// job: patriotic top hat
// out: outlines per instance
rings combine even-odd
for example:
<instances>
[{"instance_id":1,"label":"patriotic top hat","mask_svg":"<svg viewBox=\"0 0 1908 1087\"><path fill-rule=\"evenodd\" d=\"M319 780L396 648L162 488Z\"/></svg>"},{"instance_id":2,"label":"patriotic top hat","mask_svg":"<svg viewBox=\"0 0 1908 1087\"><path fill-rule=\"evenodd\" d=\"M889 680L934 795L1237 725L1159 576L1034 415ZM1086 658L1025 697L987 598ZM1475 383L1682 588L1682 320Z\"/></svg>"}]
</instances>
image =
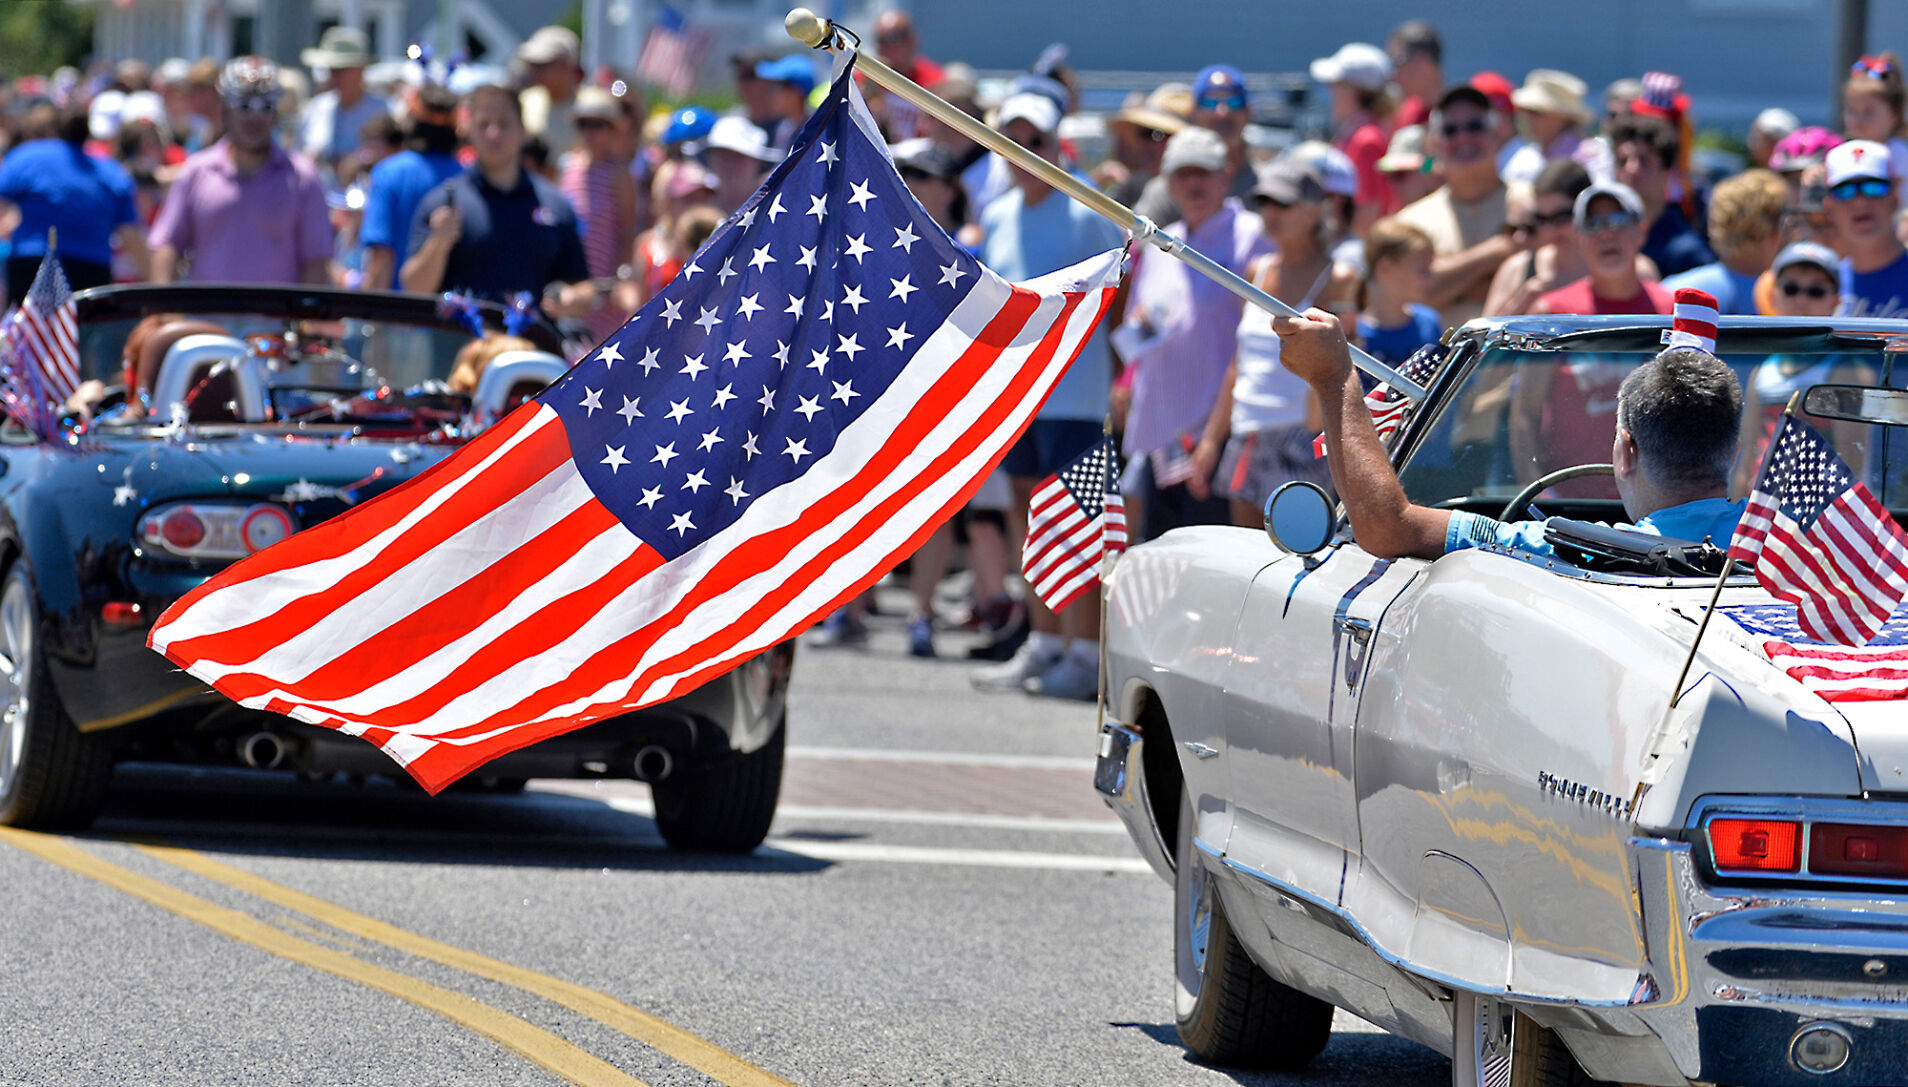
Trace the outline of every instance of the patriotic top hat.
<instances>
[{"instance_id":1,"label":"patriotic top hat","mask_svg":"<svg viewBox=\"0 0 1908 1087\"><path fill-rule=\"evenodd\" d=\"M1718 304L1712 294L1695 288L1681 288L1674 292L1673 325L1663 341L1670 347L1692 347L1711 354L1715 354L1718 316Z\"/></svg>"}]
</instances>

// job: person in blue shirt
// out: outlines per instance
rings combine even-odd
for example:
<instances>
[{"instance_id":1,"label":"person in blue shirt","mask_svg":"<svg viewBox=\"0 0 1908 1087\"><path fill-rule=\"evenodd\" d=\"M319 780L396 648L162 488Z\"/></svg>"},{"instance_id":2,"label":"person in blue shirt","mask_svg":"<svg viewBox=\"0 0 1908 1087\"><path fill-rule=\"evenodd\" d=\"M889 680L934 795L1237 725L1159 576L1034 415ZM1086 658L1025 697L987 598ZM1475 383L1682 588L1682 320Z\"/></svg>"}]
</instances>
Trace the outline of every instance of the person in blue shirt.
<instances>
[{"instance_id":1,"label":"person in blue shirt","mask_svg":"<svg viewBox=\"0 0 1908 1087\"><path fill-rule=\"evenodd\" d=\"M359 241L365 250L363 287L388 290L395 287L395 272L410 254L410 235L416 208L430 190L463 171L456 157L459 141L455 125L456 97L448 89L433 85L417 89L409 106L411 118L403 149L372 167Z\"/></svg>"},{"instance_id":2,"label":"person in blue shirt","mask_svg":"<svg viewBox=\"0 0 1908 1087\"><path fill-rule=\"evenodd\" d=\"M1718 255L1718 260L1663 279L1663 288L1671 293L1684 288L1700 289L1716 298L1720 314L1755 315L1758 311L1754 295L1757 279L1770 265L1783 243L1780 225L1788 190L1779 175L1758 167L1727 178L1714 188L1708 208L1709 238Z\"/></svg>"},{"instance_id":3,"label":"person in blue shirt","mask_svg":"<svg viewBox=\"0 0 1908 1087\"><path fill-rule=\"evenodd\" d=\"M1713 354L1692 347L1671 346L1630 373L1619 388L1612 456L1617 490L1632 521L1617 527L1674 538L1728 544L1744 507L1726 498L1738 440L1742 391L1733 371ZM1375 556L1436 558L1452 551L1486 544L1548 554L1541 521L1506 523L1468 512L1426 507L1410 503L1374 428L1337 318L1315 309L1299 317L1278 317L1274 323L1287 369L1306 380L1321 398L1331 472L1360 547Z\"/></svg>"},{"instance_id":4,"label":"person in blue shirt","mask_svg":"<svg viewBox=\"0 0 1908 1087\"><path fill-rule=\"evenodd\" d=\"M1431 267L1435 252L1434 241L1420 229L1393 217L1374 222L1364 242L1367 277L1356 326L1366 351L1380 361L1400 365L1425 344L1439 340L1443 326L1436 310L1423 303L1433 281Z\"/></svg>"},{"instance_id":5,"label":"person in blue shirt","mask_svg":"<svg viewBox=\"0 0 1908 1087\"><path fill-rule=\"evenodd\" d=\"M1899 204L1892 177L1891 152L1882 144L1857 140L1840 144L1825 155L1826 185L1824 209L1844 257L1839 271L1840 316L1874 318L1900 318L1908 315L1908 253L1895 231L1894 223Z\"/></svg>"},{"instance_id":6,"label":"person in blue shirt","mask_svg":"<svg viewBox=\"0 0 1908 1087\"><path fill-rule=\"evenodd\" d=\"M29 130L38 125L46 135L18 145L0 161L0 202L16 206L20 215L6 263L7 297L17 304L25 295L48 249L48 230L57 230L55 245L70 287L79 290L111 283L114 240L126 249L130 264L143 277L147 267L147 252L134 201L135 185L127 171L113 160L86 154L83 145L89 135L88 114L83 108L56 114L47 106L41 114L29 118Z\"/></svg>"}]
</instances>

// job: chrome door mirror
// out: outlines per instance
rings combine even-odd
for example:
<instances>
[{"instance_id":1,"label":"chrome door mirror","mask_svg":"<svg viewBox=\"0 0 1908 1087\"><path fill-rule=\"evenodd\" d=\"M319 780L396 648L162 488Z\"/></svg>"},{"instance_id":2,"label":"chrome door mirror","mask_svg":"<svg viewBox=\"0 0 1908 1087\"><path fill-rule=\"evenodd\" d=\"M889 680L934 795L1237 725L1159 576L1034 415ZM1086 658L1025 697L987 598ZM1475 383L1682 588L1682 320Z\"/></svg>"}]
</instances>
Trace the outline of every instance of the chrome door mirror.
<instances>
[{"instance_id":1,"label":"chrome door mirror","mask_svg":"<svg viewBox=\"0 0 1908 1087\"><path fill-rule=\"evenodd\" d=\"M1263 525L1272 542L1288 552L1304 555L1314 555L1329 543L1336 527L1333 501L1323 488L1311 482L1295 480L1281 485L1266 503Z\"/></svg>"},{"instance_id":2,"label":"chrome door mirror","mask_svg":"<svg viewBox=\"0 0 1908 1087\"><path fill-rule=\"evenodd\" d=\"M1908 390L1850 385L1814 385L1805 392L1802 406L1805 413L1822 418L1891 425L1908 425Z\"/></svg>"}]
</instances>

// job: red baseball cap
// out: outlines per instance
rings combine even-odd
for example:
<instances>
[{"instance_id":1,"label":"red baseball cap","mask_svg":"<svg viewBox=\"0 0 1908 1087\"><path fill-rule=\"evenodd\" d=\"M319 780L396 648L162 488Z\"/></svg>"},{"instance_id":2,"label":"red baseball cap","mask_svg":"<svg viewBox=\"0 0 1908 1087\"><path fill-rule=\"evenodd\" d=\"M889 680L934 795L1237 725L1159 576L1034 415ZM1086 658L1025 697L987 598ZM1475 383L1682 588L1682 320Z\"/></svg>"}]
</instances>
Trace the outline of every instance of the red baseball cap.
<instances>
[{"instance_id":1,"label":"red baseball cap","mask_svg":"<svg viewBox=\"0 0 1908 1087\"><path fill-rule=\"evenodd\" d=\"M1472 76L1469 82L1470 86L1485 95L1494 111L1507 116L1514 111L1512 96L1515 88L1504 76L1493 71L1481 71Z\"/></svg>"}]
</instances>

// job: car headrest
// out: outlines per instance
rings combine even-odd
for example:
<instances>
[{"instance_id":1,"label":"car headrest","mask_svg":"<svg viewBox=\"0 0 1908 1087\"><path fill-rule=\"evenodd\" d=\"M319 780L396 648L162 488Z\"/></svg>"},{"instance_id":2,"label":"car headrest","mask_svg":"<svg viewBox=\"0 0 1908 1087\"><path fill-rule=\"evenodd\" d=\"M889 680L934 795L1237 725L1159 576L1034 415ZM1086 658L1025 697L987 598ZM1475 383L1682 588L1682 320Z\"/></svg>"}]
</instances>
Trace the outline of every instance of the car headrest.
<instances>
[{"instance_id":1,"label":"car headrest","mask_svg":"<svg viewBox=\"0 0 1908 1087\"><path fill-rule=\"evenodd\" d=\"M489 426L509 411L511 396L522 386L530 386L539 391L561 377L570 368L563 360L548 352L528 350L514 350L500 353L485 367L472 398L472 415L474 426Z\"/></svg>"},{"instance_id":2,"label":"car headrest","mask_svg":"<svg viewBox=\"0 0 1908 1087\"><path fill-rule=\"evenodd\" d=\"M236 373L231 397L237 419L262 420L265 414L265 398L262 381L254 368L242 365L249 352L244 342L230 335L215 333L195 333L181 337L168 348L160 364L150 396L154 415L161 420L171 418L175 405L183 405L196 387L221 363L234 363Z\"/></svg>"}]
</instances>

